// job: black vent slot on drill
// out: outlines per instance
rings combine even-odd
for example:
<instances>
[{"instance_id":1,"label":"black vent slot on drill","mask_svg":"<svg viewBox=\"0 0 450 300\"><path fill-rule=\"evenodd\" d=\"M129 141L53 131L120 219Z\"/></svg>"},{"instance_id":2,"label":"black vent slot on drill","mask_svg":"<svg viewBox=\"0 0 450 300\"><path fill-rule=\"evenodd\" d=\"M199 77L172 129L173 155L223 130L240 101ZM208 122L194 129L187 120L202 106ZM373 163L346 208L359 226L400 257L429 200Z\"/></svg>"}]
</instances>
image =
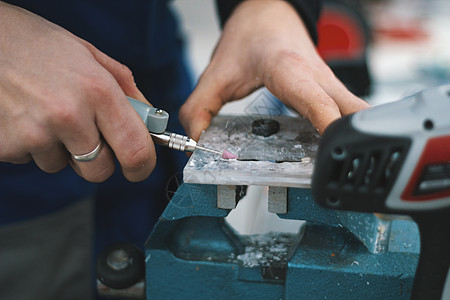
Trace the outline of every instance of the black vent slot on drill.
<instances>
[{"instance_id":1,"label":"black vent slot on drill","mask_svg":"<svg viewBox=\"0 0 450 300\"><path fill-rule=\"evenodd\" d=\"M340 209L363 211L385 211L384 200L391 190L397 176L408 154L411 143L410 139L406 137L370 134L355 129L352 125L350 116L341 119L331 124L324 134L318 152L314 168L312 184L312 193L315 201L325 206Z\"/></svg>"},{"instance_id":2,"label":"black vent slot on drill","mask_svg":"<svg viewBox=\"0 0 450 300\"><path fill-rule=\"evenodd\" d=\"M359 150L356 144L351 146L339 146L331 150L331 163L330 176L327 188L333 190L339 190L351 192L357 192L360 194L368 193L381 195L386 193L391 186L405 154L405 148L400 146L388 147L384 149L367 149L370 147L363 147Z\"/></svg>"}]
</instances>

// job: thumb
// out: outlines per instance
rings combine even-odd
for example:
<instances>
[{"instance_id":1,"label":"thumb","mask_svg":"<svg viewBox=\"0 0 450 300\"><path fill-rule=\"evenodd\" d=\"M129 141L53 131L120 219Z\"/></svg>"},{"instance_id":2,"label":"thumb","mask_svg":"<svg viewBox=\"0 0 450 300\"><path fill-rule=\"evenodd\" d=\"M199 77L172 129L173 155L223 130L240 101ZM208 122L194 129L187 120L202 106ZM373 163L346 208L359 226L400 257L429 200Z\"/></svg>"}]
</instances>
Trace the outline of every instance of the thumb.
<instances>
[{"instance_id":1,"label":"thumb","mask_svg":"<svg viewBox=\"0 0 450 300\"><path fill-rule=\"evenodd\" d=\"M217 115L219 111L226 101L228 99L226 95L220 92L222 90L218 84L212 84L204 80L200 80L197 86L187 100L180 109L179 116L180 121L189 136L195 140L198 140L203 130L207 128L211 122L212 118Z\"/></svg>"}]
</instances>

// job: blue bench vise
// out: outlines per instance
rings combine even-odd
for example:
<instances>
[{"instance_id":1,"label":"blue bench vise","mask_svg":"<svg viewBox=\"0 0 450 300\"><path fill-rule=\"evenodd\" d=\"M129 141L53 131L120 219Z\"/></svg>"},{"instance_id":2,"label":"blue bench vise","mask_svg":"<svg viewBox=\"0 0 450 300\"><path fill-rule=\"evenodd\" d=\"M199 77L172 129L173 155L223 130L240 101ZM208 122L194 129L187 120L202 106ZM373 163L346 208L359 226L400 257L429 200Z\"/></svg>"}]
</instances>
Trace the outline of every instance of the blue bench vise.
<instances>
[{"instance_id":1,"label":"blue bench vise","mask_svg":"<svg viewBox=\"0 0 450 300\"><path fill-rule=\"evenodd\" d=\"M372 214L336 211L320 207L312 199L309 188L314 155L319 138L307 121L301 118L284 117L270 117L279 123L279 131L270 137L255 136L251 130L255 117L242 117L218 116L198 142L216 149L227 148L241 158L237 161L227 161L206 153L194 152L184 171L184 183L179 186L146 243L145 256L146 275L145 282L147 299L398 299L409 299L419 255L419 236L416 224L408 219L388 219ZM246 186L267 186L268 210L277 214L280 218L306 221L297 234L275 232L259 235L241 235L224 219L245 194ZM292 149L299 149L297 158L292 157Z\"/></svg>"}]
</instances>

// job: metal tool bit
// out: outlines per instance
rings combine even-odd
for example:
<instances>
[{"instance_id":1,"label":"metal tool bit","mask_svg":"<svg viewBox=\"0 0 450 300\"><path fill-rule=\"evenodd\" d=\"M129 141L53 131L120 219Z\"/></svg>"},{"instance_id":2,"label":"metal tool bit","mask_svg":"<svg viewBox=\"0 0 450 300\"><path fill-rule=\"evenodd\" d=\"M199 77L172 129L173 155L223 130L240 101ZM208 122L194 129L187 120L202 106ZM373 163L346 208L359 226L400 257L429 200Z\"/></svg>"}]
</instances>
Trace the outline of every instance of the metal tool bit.
<instances>
[{"instance_id":1,"label":"metal tool bit","mask_svg":"<svg viewBox=\"0 0 450 300\"><path fill-rule=\"evenodd\" d=\"M223 152L216 150L204 147L197 145L197 142L186 136L166 131L161 134L150 133L152 137L154 142L160 145L166 146L172 149L188 152L192 152L196 149L209 152L216 154L222 155Z\"/></svg>"}]
</instances>

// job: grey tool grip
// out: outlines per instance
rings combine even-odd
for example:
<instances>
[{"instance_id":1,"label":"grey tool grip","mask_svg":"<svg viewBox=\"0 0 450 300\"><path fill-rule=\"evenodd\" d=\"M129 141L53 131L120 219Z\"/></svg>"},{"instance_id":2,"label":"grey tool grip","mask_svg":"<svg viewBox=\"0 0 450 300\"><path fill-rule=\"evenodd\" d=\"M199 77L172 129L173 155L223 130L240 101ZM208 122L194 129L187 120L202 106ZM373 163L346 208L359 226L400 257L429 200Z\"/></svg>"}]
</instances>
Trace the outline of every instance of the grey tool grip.
<instances>
[{"instance_id":1,"label":"grey tool grip","mask_svg":"<svg viewBox=\"0 0 450 300\"><path fill-rule=\"evenodd\" d=\"M169 115L166 111L156 108L150 106L135 99L131 98L127 96L128 100L135 110L136 110L150 132L159 134L165 132L168 123Z\"/></svg>"}]
</instances>

